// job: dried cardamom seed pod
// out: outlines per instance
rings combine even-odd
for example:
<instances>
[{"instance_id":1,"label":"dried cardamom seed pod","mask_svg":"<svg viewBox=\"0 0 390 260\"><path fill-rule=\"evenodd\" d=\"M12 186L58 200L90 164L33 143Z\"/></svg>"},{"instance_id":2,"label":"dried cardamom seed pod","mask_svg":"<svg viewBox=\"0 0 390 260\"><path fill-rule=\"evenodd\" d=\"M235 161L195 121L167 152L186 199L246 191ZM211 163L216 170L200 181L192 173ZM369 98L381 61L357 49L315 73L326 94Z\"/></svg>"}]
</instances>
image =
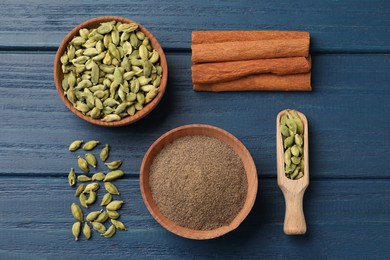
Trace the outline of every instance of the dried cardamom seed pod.
<instances>
[{"instance_id":1,"label":"dried cardamom seed pod","mask_svg":"<svg viewBox=\"0 0 390 260\"><path fill-rule=\"evenodd\" d=\"M109 146L107 143L100 153L100 159L104 162L106 161L109 155Z\"/></svg>"},{"instance_id":2,"label":"dried cardamom seed pod","mask_svg":"<svg viewBox=\"0 0 390 260\"><path fill-rule=\"evenodd\" d=\"M83 233L86 238L87 239L89 240L90 239L92 234L91 229L86 221L84 224Z\"/></svg>"},{"instance_id":3,"label":"dried cardamom seed pod","mask_svg":"<svg viewBox=\"0 0 390 260\"><path fill-rule=\"evenodd\" d=\"M83 140L76 140L72 142L69 147L69 151L73 151L71 152L75 151L80 148L80 147L83 142Z\"/></svg>"},{"instance_id":4,"label":"dried cardamom seed pod","mask_svg":"<svg viewBox=\"0 0 390 260\"><path fill-rule=\"evenodd\" d=\"M105 164L109 169L114 170L118 168L122 165L122 161L120 160L115 160L117 161L108 162L110 163L105 163Z\"/></svg>"},{"instance_id":5,"label":"dried cardamom seed pod","mask_svg":"<svg viewBox=\"0 0 390 260\"><path fill-rule=\"evenodd\" d=\"M90 165L95 168L96 168L97 164L97 160L95 156L93 154L89 153L88 152L85 156L86 160L88 163Z\"/></svg>"},{"instance_id":6,"label":"dried cardamom seed pod","mask_svg":"<svg viewBox=\"0 0 390 260\"><path fill-rule=\"evenodd\" d=\"M76 183L76 175L74 169L75 168L71 168L71 169L68 175L68 181L70 186L74 186Z\"/></svg>"},{"instance_id":7,"label":"dried cardamom seed pod","mask_svg":"<svg viewBox=\"0 0 390 260\"><path fill-rule=\"evenodd\" d=\"M111 210L107 210L107 212L109 216L110 219L117 219L121 216L120 215L117 211Z\"/></svg>"},{"instance_id":8,"label":"dried cardamom seed pod","mask_svg":"<svg viewBox=\"0 0 390 260\"><path fill-rule=\"evenodd\" d=\"M107 212L105 211L104 211L100 213L98 217L93 221L97 222L104 223L109 217Z\"/></svg>"},{"instance_id":9,"label":"dried cardamom seed pod","mask_svg":"<svg viewBox=\"0 0 390 260\"><path fill-rule=\"evenodd\" d=\"M86 217L86 220L90 222L94 221L100 214L103 211L101 210L99 211L93 211L89 213Z\"/></svg>"},{"instance_id":10,"label":"dried cardamom seed pod","mask_svg":"<svg viewBox=\"0 0 390 260\"><path fill-rule=\"evenodd\" d=\"M79 238L79 237L81 229L81 223L79 222L75 222L72 226L72 233L75 238L76 242Z\"/></svg>"},{"instance_id":11,"label":"dried cardamom seed pod","mask_svg":"<svg viewBox=\"0 0 390 260\"><path fill-rule=\"evenodd\" d=\"M83 158L79 156L78 157L78 165L81 170L85 172L89 172L88 164L86 160Z\"/></svg>"},{"instance_id":12,"label":"dried cardamom seed pod","mask_svg":"<svg viewBox=\"0 0 390 260\"><path fill-rule=\"evenodd\" d=\"M88 192L92 191L96 192L100 187L98 183L94 182L89 184L85 187L84 193L90 193Z\"/></svg>"},{"instance_id":13,"label":"dried cardamom seed pod","mask_svg":"<svg viewBox=\"0 0 390 260\"><path fill-rule=\"evenodd\" d=\"M120 194L116 186L113 184L109 182L105 182L104 184L105 188L106 189L108 193L115 195L120 195Z\"/></svg>"},{"instance_id":14,"label":"dried cardamom seed pod","mask_svg":"<svg viewBox=\"0 0 390 260\"><path fill-rule=\"evenodd\" d=\"M105 174L102 172L97 172L99 173L95 173L92 177L91 180L94 181L103 181L105 177Z\"/></svg>"},{"instance_id":15,"label":"dried cardamom seed pod","mask_svg":"<svg viewBox=\"0 0 390 260\"><path fill-rule=\"evenodd\" d=\"M117 228L115 229L122 230L126 231L127 229L125 225L120 221L112 219L111 218L111 223Z\"/></svg>"},{"instance_id":16,"label":"dried cardamom seed pod","mask_svg":"<svg viewBox=\"0 0 390 260\"><path fill-rule=\"evenodd\" d=\"M99 143L99 141L95 140L91 140L84 144L83 149L87 151L89 151L95 148Z\"/></svg>"},{"instance_id":17,"label":"dried cardamom seed pod","mask_svg":"<svg viewBox=\"0 0 390 260\"><path fill-rule=\"evenodd\" d=\"M75 192L75 196L77 197L81 196L79 195L84 192L86 186L84 184L80 184L77 188Z\"/></svg>"},{"instance_id":18,"label":"dried cardamom seed pod","mask_svg":"<svg viewBox=\"0 0 390 260\"><path fill-rule=\"evenodd\" d=\"M106 176L103 181L105 182L110 181L112 181L122 177L123 175L124 177L124 172L121 170L114 170L116 171L112 171L106 174Z\"/></svg>"},{"instance_id":19,"label":"dried cardamom seed pod","mask_svg":"<svg viewBox=\"0 0 390 260\"><path fill-rule=\"evenodd\" d=\"M87 200L87 196L83 193L82 192L79 196L79 201L81 205L85 208L88 208Z\"/></svg>"},{"instance_id":20,"label":"dried cardamom seed pod","mask_svg":"<svg viewBox=\"0 0 390 260\"><path fill-rule=\"evenodd\" d=\"M93 229L94 229L100 233L101 234L105 233L106 232L106 228L105 227L102 223L96 222L91 222Z\"/></svg>"},{"instance_id":21,"label":"dried cardamom seed pod","mask_svg":"<svg viewBox=\"0 0 390 260\"><path fill-rule=\"evenodd\" d=\"M96 192L91 190L89 193L89 196L87 200L86 199L86 204L89 205L93 204L94 203L95 203L97 197L97 193ZM81 195L80 196L81 198Z\"/></svg>"},{"instance_id":22,"label":"dried cardamom seed pod","mask_svg":"<svg viewBox=\"0 0 390 260\"><path fill-rule=\"evenodd\" d=\"M83 222L83 213L81 209L76 203L72 203L71 207L71 211L74 218L79 221L82 222Z\"/></svg>"},{"instance_id":23,"label":"dried cardamom seed pod","mask_svg":"<svg viewBox=\"0 0 390 260\"><path fill-rule=\"evenodd\" d=\"M91 180L91 178L86 175L79 175L78 177L77 175L77 180L81 182L86 182Z\"/></svg>"},{"instance_id":24,"label":"dried cardamom seed pod","mask_svg":"<svg viewBox=\"0 0 390 260\"><path fill-rule=\"evenodd\" d=\"M106 238L110 238L116 233L116 229L114 225L112 225L102 234L100 234Z\"/></svg>"},{"instance_id":25,"label":"dried cardamom seed pod","mask_svg":"<svg viewBox=\"0 0 390 260\"><path fill-rule=\"evenodd\" d=\"M121 117L119 115L113 114L108 114L110 115L106 115L102 120L102 121L109 122L121 120Z\"/></svg>"},{"instance_id":26,"label":"dried cardamom seed pod","mask_svg":"<svg viewBox=\"0 0 390 260\"><path fill-rule=\"evenodd\" d=\"M112 200L112 195L109 193L107 193L103 196L102 201L100 205L102 206L105 206L109 204Z\"/></svg>"},{"instance_id":27,"label":"dried cardamom seed pod","mask_svg":"<svg viewBox=\"0 0 390 260\"><path fill-rule=\"evenodd\" d=\"M115 200L111 202L106 206L106 209L111 211L115 211L121 208L123 203L124 203L123 201Z\"/></svg>"}]
</instances>

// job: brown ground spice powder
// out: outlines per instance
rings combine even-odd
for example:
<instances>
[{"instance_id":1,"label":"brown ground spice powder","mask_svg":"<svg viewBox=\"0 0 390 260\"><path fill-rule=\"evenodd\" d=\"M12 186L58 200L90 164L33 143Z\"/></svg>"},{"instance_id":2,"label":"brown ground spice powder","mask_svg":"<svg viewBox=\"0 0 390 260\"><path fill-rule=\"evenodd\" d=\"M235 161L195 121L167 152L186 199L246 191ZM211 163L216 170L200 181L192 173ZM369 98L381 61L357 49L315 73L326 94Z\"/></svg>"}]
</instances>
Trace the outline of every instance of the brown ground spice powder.
<instances>
[{"instance_id":1,"label":"brown ground spice powder","mask_svg":"<svg viewBox=\"0 0 390 260\"><path fill-rule=\"evenodd\" d=\"M245 201L248 187L244 167L241 159L230 146L216 138L203 136L190 136L180 138L169 144L158 154L151 165L149 182L153 198L161 212L168 218L181 226L197 230L209 230L229 224L242 208Z\"/></svg>"}]
</instances>

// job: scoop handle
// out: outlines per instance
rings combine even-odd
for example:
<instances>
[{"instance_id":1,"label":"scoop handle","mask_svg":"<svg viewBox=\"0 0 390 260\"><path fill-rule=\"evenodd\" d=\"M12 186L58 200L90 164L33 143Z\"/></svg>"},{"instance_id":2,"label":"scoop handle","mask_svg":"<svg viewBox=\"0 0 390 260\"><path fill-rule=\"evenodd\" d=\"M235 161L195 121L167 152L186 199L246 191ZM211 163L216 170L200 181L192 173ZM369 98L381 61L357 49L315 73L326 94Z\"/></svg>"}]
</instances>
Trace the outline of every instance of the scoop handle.
<instances>
[{"instance_id":1,"label":"scoop handle","mask_svg":"<svg viewBox=\"0 0 390 260\"><path fill-rule=\"evenodd\" d=\"M283 191L286 207L285 217L284 224L284 233L288 235L298 235L306 233L306 223L303 210L303 199L304 191L294 194L287 191Z\"/></svg>"}]
</instances>

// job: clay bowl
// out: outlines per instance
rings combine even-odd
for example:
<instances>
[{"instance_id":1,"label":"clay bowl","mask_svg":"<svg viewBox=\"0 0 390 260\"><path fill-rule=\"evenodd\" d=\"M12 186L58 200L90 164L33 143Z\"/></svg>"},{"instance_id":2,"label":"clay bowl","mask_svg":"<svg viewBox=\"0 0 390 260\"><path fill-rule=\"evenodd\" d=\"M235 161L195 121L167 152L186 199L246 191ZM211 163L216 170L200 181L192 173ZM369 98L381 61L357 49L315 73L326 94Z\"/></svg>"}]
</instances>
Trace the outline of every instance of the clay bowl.
<instances>
[{"instance_id":1,"label":"clay bowl","mask_svg":"<svg viewBox=\"0 0 390 260\"><path fill-rule=\"evenodd\" d=\"M216 238L236 229L249 213L255 201L258 184L257 171L253 160L250 154L243 144L235 137L226 131L219 128L207 125L194 124L176 128L166 133L154 142L145 155L141 166L140 175L140 186L143 199L148 210L158 223L168 230L175 234L186 238L199 240ZM178 225L163 215L159 210L153 199L149 183L149 175L150 167L156 155L168 144L179 138L191 135L201 135L218 138L232 147L242 160L248 180L248 188L246 200L242 209L229 225L206 231L189 229Z\"/></svg>"},{"instance_id":2,"label":"clay bowl","mask_svg":"<svg viewBox=\"0 0 390 260\"><path fill-rule=\"evenodd\" d=\"M62 66L60 58L66 50L69 43L75 35L78 35L79 30L82 28L86 28L91 29L96 28L103 22L115 20L124 23L134 23L134 21L126 18L115 16L103 16L88 20L78 25L70 32L66 36L61 43L57 51L54 62L54 80L60 98L69 109L80 118L93 124L110 127L115 127L127 125L136 122L147 115L155 108L162 98L166 89L168 74L168 68L165 55L160 45L155 37L144 27L139 24L139 30L143 32L148 37L153 48L159 53L160 59L160 64L163 70L163 74L161 80L159 93L151 102L144 106L144 108L136 113L132 116L128 116L118 121L110 122L105 122L98 119L94 119L82 113L74 108L72 104L64 95L61 83L63 79Z\"/></svg>"}]
</instances>

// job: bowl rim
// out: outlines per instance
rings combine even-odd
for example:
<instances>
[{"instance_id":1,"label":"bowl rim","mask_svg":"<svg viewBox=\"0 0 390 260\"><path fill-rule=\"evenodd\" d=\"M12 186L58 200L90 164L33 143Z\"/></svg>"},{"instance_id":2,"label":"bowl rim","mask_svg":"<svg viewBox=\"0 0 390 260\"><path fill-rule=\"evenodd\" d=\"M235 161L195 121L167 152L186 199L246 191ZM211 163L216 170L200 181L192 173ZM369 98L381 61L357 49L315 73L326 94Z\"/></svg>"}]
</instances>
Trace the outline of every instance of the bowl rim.
<instances>
[{"instance_id":1,"label":"bowl rim","mask_svg":"<svg viewBox=\"0 0 390 260\"><path fill-rule=\"evenodd\" d=\"M87 122L97 125L109 127L115 127L124 126L138 121L150 113L157 105L161 100L165 92L167 86L168 72L168 66L165 54L162 48L157 40L151 32L139 23L127 18L119 16L100 16L84 21L72 29L64 38L61 42L55 56L54 63L54 80L59 97L68 108L70 110L76 115ZM83 28L96 28L95 26L91 26L92 24L104 22L114 20L124 23L136 23L141 31L148 37L153 48L159 53L160 59L160 63L163 73L161 78L160 89L158 94L151 102L144 106L144 108L136 113L132 116L127 116L120 120L111 122L106 122L99 119L94 119L86 115L75 109L73 105L65 96L62 87L63 74L62 72L60 59L64 52L67 48L68 44L76 34L78 34L79 30Z\"/></svg>"},{"instance_id":2,"label":"bowl rim","mask_svg":"<svg viewBox=\"0 0 390 260\"><path fill-rule=\"evenodd\" d=\"M233 135L225 130L217 127L205 124L190 124L174 128L162 135L153 143L145 154L140 169L140 188L142 197L145 205L152 216L159 224L169 231L179 236L190 239L201 240L216 238L226 234L234 230L241 224L248 215L253 207L256 199L258 186L258 178L256 166L250 153L241 141ZM191 132L175 138L169 142L167 144L184 136L197 135L203 135L217 138L227 144L239 155L241 159L246 158L246 160L249 164L249 166L245 168L248 184L248 189L245 202L242 208L229 225L220 227L212 230L195 230L183 227L178 225L163 215L158 209L157 205L154 203L148 183L149 171L146 164L147 160L153 160L155 156L150 159L151 155L160 143L171 136L175 133L187 130L191 128ZM211 130L216 134L220 134L231 142L235 143L240 151L240 153L226 141L216 136L198 132L206 129ZM156 154L156 155L166 146L165 145ZM150 194L148 197L146 193Z\"/></svg>"}]
</instances>

